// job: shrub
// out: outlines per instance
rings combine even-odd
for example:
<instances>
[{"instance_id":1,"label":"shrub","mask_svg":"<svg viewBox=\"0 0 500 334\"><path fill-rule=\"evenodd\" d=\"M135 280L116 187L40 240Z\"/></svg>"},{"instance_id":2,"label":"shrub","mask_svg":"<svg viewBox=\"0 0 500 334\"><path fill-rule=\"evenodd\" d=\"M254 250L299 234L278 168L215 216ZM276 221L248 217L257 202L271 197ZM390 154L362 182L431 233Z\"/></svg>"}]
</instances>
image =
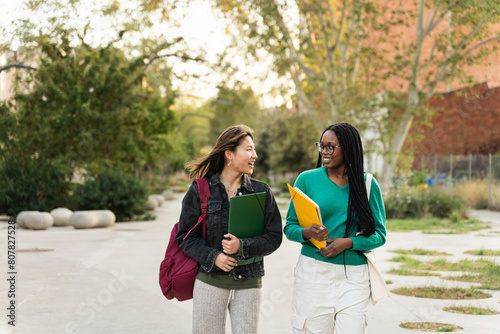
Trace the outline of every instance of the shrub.
<instances>
[{"instance_id":1,"label":"shrub","mask_svg":"<svg viewBox=\"0 0 500 334\"><path fill-rule=\"evenodd\" d=\"M457 184L454 189L455 193L459 195L470 206L475 209L486 209L488 206L488 184L487 180L473 180L462 182Z\"/></svg>"},{"instance_id":2,"label":"shrub","mask_svg":"<svg viewBox=\"0 0 500 334\"><path fill-rule=\"evenodd\" d=\"M64 170L62 167L47 162L34 160L26 160L24 161L4 161L0 167L0 213L15 217L19 212L27 210L42 211L49 211L59 206L68 206L70 195L69 171Z\"/></svg>"},{"instance_id":3,"label":"shrub","mask_svg":"<svg viewBox=\"0 0 500 334\"><path fill-rule=\"evenodd\" d=\"M408 210L408 206L411 201L411 197L407 190L403 189L394 189L389 192L384 198L384 202L386 213L387 219L401 219L405 218L409 216Z\"/></svg>"},{"instance_id":4,"label":"shrub","mask_svg":"<svg viewBox=\"0 0 500 334\"><path fill-rule=\"evenodd\" d=\"M147 200L147 189L141 182L129 175L116 171L109 171L104 172L95 178L89 178L84 184L77 187L73 195L73 205L75 210L83 210L106 209L110 210L115 214L117 221L123 221L145 213L145 207Z\"/></svg>"},{"instance_id":5,"label":"shrub","mask_svg":"<svg viewBox=\"0 0 500 334\"><path fill-rule=\"evenodd\" d=\"M408 179L408 185L412 186L416 186L427 183L427 174L424 172L422 170L411 175Z\"/></svg>"},{"instance_id":6,"label":"shrub","mask_svg":"<svg viewBox=\"0 0 500 334\"><path fill-rule=\"evenodd\" d=\"M461 222L464 217L463 218L463 213L459 211L452 211L449 217L451 222L453 223L457 223Z\"/></svg>"},{"instance_id":7,"label":"shrub","mask_svg":"<svg viewBox=\"0 0 500 334\"><path fill-rule=\"evenodd\" d=\"M384 199L387 218L393 219L416 218L421 218L430 216L440 218L448 218L453 215L456 217L458 215L464 216L467 209L466 203L457 195L453 192L441 187L432 187L427 189L411 188L404 188L391 191Z\"/></svg>"},{"instance_id":8,"label":"shrub","mask_svg":"<svg viewBox=\"0 0 500 334\"><path fill-rule=\"evenodd\" d=\"M290 192L289 191L287 184L290 183L285 179L284 178L279 180L277 186L282 192L286 193Z\"/></svg>"},{"instance_id":9,"label":"shrub","mask_svg":"<svg viewBox=\"0 0 500 334\"><path fill-rule=\"evenodd\" d=\"M467 210L467 206L465 202L458 195L452 191L442 187L431 187L428 196L429 210L432 216L440 218L448 218L454 213L461 213L463 216Z\"/></svg>"}]
</instances>

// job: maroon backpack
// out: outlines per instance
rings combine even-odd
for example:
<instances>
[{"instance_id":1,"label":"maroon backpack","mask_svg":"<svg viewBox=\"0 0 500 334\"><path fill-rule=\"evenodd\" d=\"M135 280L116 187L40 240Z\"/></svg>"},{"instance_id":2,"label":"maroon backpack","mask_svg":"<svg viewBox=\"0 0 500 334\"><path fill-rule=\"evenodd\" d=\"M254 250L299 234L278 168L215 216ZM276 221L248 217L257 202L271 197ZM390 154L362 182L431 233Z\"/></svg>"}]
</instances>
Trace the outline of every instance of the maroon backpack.
<instances>
[{"instance_id":1,"label":"maroon backpack","mask_svg":"<svg viewBox=\"0 0 500 334\"><path fill-rule=\"evenodd\" d=\"M188 300L193 298L193 288L196 274L198 270L199 264L180 249L176 240L176 237L179 227L177 222L172 229L169 242L166 251L164 260L160 263L159 282L162 292L167 299L171 299L176 298L180 301ZM197 223L186 235L183 239L184 241L192 230L202 222L203 228L203 237L205 240L207 203L210 196L210 191L207 178L194 179L196 183L197 181L202 213Z\"/></svg>"}]
</instances>

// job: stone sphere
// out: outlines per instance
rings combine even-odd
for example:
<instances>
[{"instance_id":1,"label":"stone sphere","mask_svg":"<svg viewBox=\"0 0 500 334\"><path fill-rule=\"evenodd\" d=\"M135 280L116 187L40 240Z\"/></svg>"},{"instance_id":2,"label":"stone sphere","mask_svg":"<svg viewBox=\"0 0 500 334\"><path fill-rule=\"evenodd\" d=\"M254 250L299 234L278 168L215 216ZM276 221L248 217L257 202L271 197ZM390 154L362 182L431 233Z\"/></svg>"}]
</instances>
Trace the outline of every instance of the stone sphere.
<instances>
[{"instance_id":1,"label":"stone sphere","mask_svg":"<svg viewBox=\"0 0 500 334\"><path fill-rule=\"evenodd\" d=\"M165 198L161 195L150 195L149 198L150 199L156 200L158 204L158 207L163 206L161 205L165 202Z\"/></svg>"},{"instance_id":2,"label":"stone sphere","mask_svg":"<svg viewBox=\"0 0 500 334\"><path fill-rule=\"evenodd\" d=\"M25 221L25 217L26 219L27 214L32 213L36 213L40 211L22 211L17 215L16 220L17 223L20 227L25 228L26 228Z\"/></svg>"},{"instance_id":3,"label":"stone sphere","mask_svg":"<svg viewBox=\"0 0 500 334\"><path fill-rule=\"evenodd\" d=\"M54 220L51 214L47 212L30 212L32 213L27 213L24 219L24 224L26 228L34 230L44 230L48 228L53 225Z\"/></svg>"},{"instance_id":4,"label":"stone sphere","mask_svg":"<svg viewBox=\"0 0 500 334\"><path fill-rule=\"evenodd\" d=\"M175 195L173 191L169 190L164 190L161 195L163 196L165 200L171 200L175 199Z\"/></svg>"},{"instance_id":5,"label":"stone sphere","mask_svg":"<svg viewBox=\"0 0 500 334\"><path fill-rule=\"evenodd\" d=\"M95 227L98 223L99 218L98 215L91 211L76 211L72 213L73 214L69 217L68 221L70 225L77 229L80 229L91 228Z\"/></svg>"},{"instance_id":6,"label":"stone sphere","mask_svg":"<svg viewBox=\"0 0 500 334\"><path fill-rule=\"evenodd\" d=\"M156 199L148 198L148 200L146 204L146 210L151 211L155 210L158 206L158 201Z\"/></svg>"},{"instance_id":7,"label":"stone sphere","mask_svg":"<svg viewBox=\"0 0 500 334\"><path fill-rule=\"evenodd\" d=\"M107 227L116 222L116 218L113 212L109 210L84 210L80 211L75 211L69 218L69 224L77 229L92 228L103 227Z\"/></svg>"},{"instance_id":8,"label":"stone sphere","mask_svg":"<svg viewBox=\"0 0 500 334\"><path fill-rule=\"evenodd\" d=\"M98 222L96 226L94 227L107 227L115 223L116 219L115 215L112 211L108 210L96 210L95 213L98 217Z\"/></svg>"},{"instance_id":9,"label":"stone sphere","mask_svg":"<svg viewBox=\"0 0 500 334\"><path fill-rule=\"evenodd\" d=\"M66 208L57 208L53 210L50 213L54 219L54 226L69 226L69 217L74 213L70 210Z\"/></svg>"}]
</instances>

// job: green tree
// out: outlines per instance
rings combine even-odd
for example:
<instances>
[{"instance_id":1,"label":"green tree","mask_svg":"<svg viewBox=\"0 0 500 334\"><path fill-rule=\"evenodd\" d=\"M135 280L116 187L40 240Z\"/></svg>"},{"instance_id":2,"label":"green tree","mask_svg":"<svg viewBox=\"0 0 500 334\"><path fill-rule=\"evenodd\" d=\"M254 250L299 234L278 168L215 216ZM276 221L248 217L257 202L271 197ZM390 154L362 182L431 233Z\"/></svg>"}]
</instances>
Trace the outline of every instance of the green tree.
<instances>
[{"instance_id":1,"label":"green tree","mask_svg":"<svg viewBox=\"0 0 500 334\"><path fill-rule=\"evenodd\" d=\"M222 85L219 89L218 94L215 100L209 102L209 108L210 112L213 116L210 120L211 133L217 136L228 127L237 124L244 124L254 128L259 118L260 109L258 105L257 101L251 88L236 88L232 89Z\"/></svg>"},{"instance_id":2,"label":"green tree","mask_svg":"<svg viewBox=\"0 0 500 334\"><path fill-rule=\"evenodd\" d=\"M293 81L297 108L301 112L312 114L322 112L330 119L349 118L348 114L359 105L366 105L364 96L372 93L374 79L367 82L366 78L377 73L369 69L377 66L375 50L363 42L367 37L370 29L381 29L376 25L370 25L374 16L378 15L371 1L347 1L339 2L326 0L286 2L271 0L254 1L232 0L216 0L216 4L225 15L231 18L238 28L240 38L234 39L245 44L247 52L257 58L263 49L273 60L273 70L281 75L289 77ZM357 108L357 112L361 112L364 108Z\"/></svg>"},{"instance_id":3,"label":"green tree","mask_svg":"<svg viewBox=\"0 0 500 334\"><path fill-rule=\"evenodd\" d=\"M28 159L54 160L73 168L81 167L92 173L108 168L118 168L130 172L139 172L146 164L155 164L168 150L167 134L172 131L175 124L175 115L170 109L174 96L163 98L142 88L143 68L144 64L143 57L128 60L121 50L111 45L94 48L82 42L80 46L72 48L68 38L63 36L61 44L52 42L48 36L40 36L38 42L42 53L38 70L31 75L31 79L25 83L26 87L19 89L15 97L16 104L3 122L8 122L14 125L7 129L1 149L3 155L18 156Z\"/></svg>"},{"instance_id":4,"label":"green tree","mask_svg":"<svg viewBox=\"0 0 500 334\"><path fill-rule=\"evenodd\" d=\"M334 122L342 120L353 122L361 131L369 127L376 131L377 148L385 157L382 186L389 187L402 148L415 115L429 115L424 103L435 93L440 83L446 83L457 79L471 82L464 70L467 65L482 63L485 57L497 48L499 35L491 33L490 26L499 22L499 6L496 0L436 0L432 1L418 0L410 5L407 1L392 2L378 1L335 1L327 0L284 2L273 0L242 1L238 0L216 0L216 4L237 26L240 43L246 44L248 52L256 57L263 51L273 59L273 70L283 76L288 76L294 82L295 100L298 110L312 114L319 113L318 119ZM422 53L424 42L433 44L429 54ZM415 40L401 33L409 29L416 32ZM447 19L450 28L442 27Z\"/></svg>"},{"instance_id":5,"label":"green tree","mask_svg":"<svg viewBox=\"0 0 500 334\"><path fill-rule=\"evenodd\" d=\"M256 142L258 158L258 172L289 173L298 173L305 170L315 168L318 155L314 145L315 142L319 141L319 135L320 131L314 123L314 119L305 114L300 114L284 110L280 110L264 116L265 121L261 126L257 134Z\"/></svg>"}]
</instances>

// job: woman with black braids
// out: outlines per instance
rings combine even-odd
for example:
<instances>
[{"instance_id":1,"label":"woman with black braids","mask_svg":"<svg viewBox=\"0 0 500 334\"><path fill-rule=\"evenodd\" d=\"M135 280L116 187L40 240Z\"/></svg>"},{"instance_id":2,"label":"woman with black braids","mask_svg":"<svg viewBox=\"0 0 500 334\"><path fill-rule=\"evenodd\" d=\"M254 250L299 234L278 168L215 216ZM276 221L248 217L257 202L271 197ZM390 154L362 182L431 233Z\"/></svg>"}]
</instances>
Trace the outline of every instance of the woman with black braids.
<instances>
[{"instance_id":1,"label":"woman with black braids","mask_svg":"<svg viewBox=\"0 0 500 334\"><path fill-rule=\"evenodd\" d=\"M333 333L335 328L335 334L361 334L365 332L366 316L370 299L369 273L366 258L362 252L382 246L385 242L385 211L379 185L376 180L372 179L370 195L368 200L363 163L363 149L359 134L355 127L347 123L337 123L326 128L316 146L319 152L317 168L301 173L294 184L319 205L322 217L323 227L316 225L306 228L300 227L292 201L288 210L284 232L289 240L302 243L301 253L295 271L291 321L294 333ZM311 238L326 242L326 248L317 249L309 240Z\"/></svg>"}]
</instances>

